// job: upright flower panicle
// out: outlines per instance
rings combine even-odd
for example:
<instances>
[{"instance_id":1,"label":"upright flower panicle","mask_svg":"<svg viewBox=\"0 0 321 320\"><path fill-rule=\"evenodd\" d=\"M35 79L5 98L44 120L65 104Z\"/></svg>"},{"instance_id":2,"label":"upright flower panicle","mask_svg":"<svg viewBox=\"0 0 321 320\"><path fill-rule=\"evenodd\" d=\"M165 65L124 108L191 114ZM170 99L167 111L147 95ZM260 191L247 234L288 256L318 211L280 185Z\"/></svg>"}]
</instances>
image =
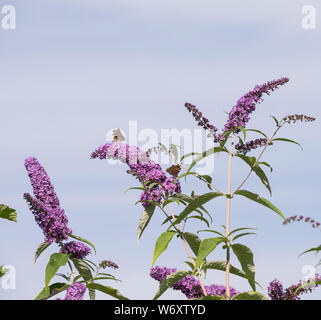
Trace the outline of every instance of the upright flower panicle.
<instances>
[{"instance_id":1,"label":"upright flower panicle","mask_svg":"<svg viewBox=\"0 0 321 320\"><path fill-rule=\"evenodd\" d=\"M45 236L45 240L47 243L58 242L68 239L68 234L73 232L67 225L68 219L64 212L64 210L60 208L59 200L50 181L49 177L44 169L35 157L26 158L25 164L34 192L34 198L28 192L23 195L28 204L30 209L34 215L37 223L42 230Z\"/></svg>"},{"instance_id":2,"label":"upright flower panicle","mask_svg":"<svg viewBox=\"0 0 321 320\"><path fill-rule=\"evenodd\" d=\"M172 287L174 290L178 290L182 292L188 299L195 298L200 298L204 296L201 286L199 281L192 276L188 275L175 283ZM173 268L172 269L165 267L156 266L150 270L150 276L160 282L166 278L169 275L177 271L177 269ZM221 296L225 295L226 291L225 286L212 284L214 285L205 286L206 294L216 296ZM230 288L230 295L231 297L239 293L234 288Z\"/></svg>"},{"instance_id":3,"label":"upright flower panicle","mask_svg":"<svg viewBox=\"0 0 321 320\"><path fill-rule=\"evenodd\" d=\"M246 94L238 100L235 106L234 106L229 114L228 120L223 129L223 133L231 130L235 132L239 131L238 127L240 126L245 128L247 123L250 119L249 115L256 109L256 104L257 104L263 101L263 93L268 95L275 90L289 81L289 78L282 78L277 80L271 81L261 85L257 85L254 89Z\"/></svg>"},{"instance_id":4,"label":"upright flower panicle","mask_svg":"<svg viewBox=\"0 0 321 320\"><path fill-rule=\"evenodd\" d=\"M173 177L168 178L160 165L152 161L146 153L140 150L138 147L116 142L117 143L108 143L98 148L91 154L91 158L108 159L112 159L119 160L129 166L127 173L136 177L146 188L142 193L140 198L144 207L150 206L150 201L160 202L162 199L166 191L171 194L175 192L181 192L180 184L178 180L175 184ZM151 188L148 188L152 183L158 183Z\"/></svg>"}]
</instances>

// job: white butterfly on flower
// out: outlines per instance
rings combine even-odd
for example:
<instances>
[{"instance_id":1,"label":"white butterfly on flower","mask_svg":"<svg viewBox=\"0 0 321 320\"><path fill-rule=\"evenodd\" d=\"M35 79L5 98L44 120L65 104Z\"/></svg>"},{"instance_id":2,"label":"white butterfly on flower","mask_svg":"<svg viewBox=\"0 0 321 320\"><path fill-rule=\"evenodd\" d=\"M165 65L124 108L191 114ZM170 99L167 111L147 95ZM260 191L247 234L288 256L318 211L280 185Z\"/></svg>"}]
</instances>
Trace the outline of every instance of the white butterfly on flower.
<instances>
[{"instance_id":1,"label":"white butterfly on flower","mask_svg":"<svg viewBox=\"0 0 321 320\"><path fill-rule=\"evenodd\" d=\"M114 142L124 142L125 140L125 138L122 133L120 129L118 128L119 129L115 129L112 131L113 141Z\"/></svg>"}]
</instances>

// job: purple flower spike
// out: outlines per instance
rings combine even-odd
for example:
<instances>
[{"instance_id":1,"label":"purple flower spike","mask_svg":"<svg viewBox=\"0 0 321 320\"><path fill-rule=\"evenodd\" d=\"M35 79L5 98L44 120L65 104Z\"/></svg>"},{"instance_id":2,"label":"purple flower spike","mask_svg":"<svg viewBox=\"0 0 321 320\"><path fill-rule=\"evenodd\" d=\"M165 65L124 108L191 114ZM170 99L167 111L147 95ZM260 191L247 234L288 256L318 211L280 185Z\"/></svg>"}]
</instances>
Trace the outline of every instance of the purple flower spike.
<instances>
[{"instance_id":1,"label":"purple flower spike","mask_svg":"<svg viewBox=\"0 0 321 320\"><path fill-rule=\"evenodd\" d=\"M147 201L154 201L160 203L163 198L165 190L172 194L175 192L180 193L181 189L179 181L174 184L175 179L171 178L167 178L166 173L162 170L161 166L150 159L148 155L135 146L131 146L127 144L119 143L108 143L96 149L91 155L91 158L108 159L115 159L127 164L130 167L127 173L136 177L146 188L142 193L140 198L142 202L143 207L148 207L151 203ZM158 183L150 189L147 187L152 183Z\"/></svg>"},{"instance_id":2,"label":"purple flower spike","mask_svg":"<svg viewBox=\"0 0 321 320\"><path fill-rule=\"evenodd\" d=\"M28 174L30 178L31 184L32 185L35 197L40 201L47 207L54 208L59 208L60 206L59 200L57 196L51 183L50 179L45 170L40 164L36 158L31 157L25 160L25 165Z\"/></svg>"},{"instance_id":3,"label":"purple flower spike","mask_svg":"<svg viewBox=\"0 0 321 320\"><path fill-rule=\"evenodd\" d=\"M199 281L192 276L188 275L175 283L172 287L175 290L180 290L188 299L195 298L200 298L204 296L201 286ZM160 282L164 280L167 276L177 271L178 270L174 268L170 269L166 267L161 267L157 266L152 268L150 272L150 276L156 280ZM205 286L205 289L208 295L223 295L227 292L225 286L217 285L214 284L209 286ZM231 287L230 290L230 295L231 297L239 293L238 291Z\"/></svg>"},{"instance_id":4,"label":"purple flower spike","mask_svg":"<svg viewBox=\"0 0 321 320\"><path fill-rule=\"evenodd\" d=\"M30 209L34 215L37 223L42 230L45 236L45 240L47 243L58 242L68 239L68 233L72 233L72 231L67 225L68 219L64 212L60 207L59 199L58 198L47 174L36 158L31 157L25 160L25 165L30 178L34 193L34 197L27 193L24 194L24 198L28 203Z\"/></svg>"},{"instance_id":5,"label":"purple flower spike","mask_svg":"<svg viewBox=\"0 0 321 320\"><path fill-rule=\"evenodd\" d=\"M86 290L86 286L85 285L81 283L75 282L67 289L66 294L64 300L83 300L84 295Z\"/></svg>"},{"instance_id":6,"label":"purple flower spike","mask_svg":"<svg viewBox=\"0 0 321 320\"><path fill-rule=\"evenodd\" d=\"M60 253L64 253L69 254L71 258L79 259L83 259L91 252L90 248L81 242L74 241L70 241L70 242L64 244L63 246L64 248L60 250Z\"/></svg>"},{"instance_id":7,"label":"purple flower spike","mask_svg":"<svg viewBox=\"0 0 321 320\"><path fill-rule=\"evenodd\" d=\"M240 130L236 128L240 126L245 128L247 123L250 119L249 114L256 110L255 105L263 101L263 93L268 95L275 90L289 81L289 78L282 78L280 79L268 82L262 85L258 85L251 91L246 94L238 100L235 106L234 106L229 114L228 120L224 127L223 133L230 130L237 132Z\"/></svg>"},{"instance_id":8,"label":"purple flower spike","mask_svg":"<svg viewBox=\"0 0 321 320\"><path fill-rule=\"evenodd\" d=\"M268 144L268 140L265 138L260 138L244 143L237 144L236 143L235 148L239 153L243 153L245 155L252 150L258 148L258 147L262 147Z\"/></svg>"}]
</instances>

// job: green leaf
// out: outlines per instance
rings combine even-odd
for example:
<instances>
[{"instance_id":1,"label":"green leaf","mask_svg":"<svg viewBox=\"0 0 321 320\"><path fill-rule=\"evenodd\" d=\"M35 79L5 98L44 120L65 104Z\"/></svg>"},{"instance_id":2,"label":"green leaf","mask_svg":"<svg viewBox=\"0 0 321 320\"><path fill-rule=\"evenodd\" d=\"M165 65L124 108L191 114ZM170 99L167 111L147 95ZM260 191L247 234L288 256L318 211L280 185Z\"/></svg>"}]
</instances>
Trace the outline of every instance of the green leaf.
<instances>
[{"instance_id":1,"label":"green leaf","mask_svg":"<svg viewBox=\"0 0 321 320\"><path fill-rule=\"evenodd\" d=\"M249 283L251 287L255 292L255 267L254 263L253 254L251 250L246 246L241 244L232 244L231 247L234 253L237 257L239 262L240 262L242 269L248 277L248 278Z\"/></svg>"},{"instance_id":2,"label":"green leaf","mask_svg":"<svg viewBox=\"0 0 321 320\"><path fill-rule=\"evenodd\" d=\"M153 299L153 300L157 300L164 292L178 281L183 278L187 276L192 274L192 272L190 271L183 270L179 270L169 275L162 281L161 281L157 292Z\"/></svg>"},{"instance_id":3,"label":"green leaf","mask_svg":"<svg viewBox=\"0 0 321 320\"><path fill-rule=\"evenodd\" d=\"M268 190L270 194L271 196L272 194L272 193L268 178L267 177L264 172L258 165L254 166L256 159L255 157L251 157L240 154L239 154L234 155L238 157L241 159L246 163L247 163L260 179L261 181Z\"/></svg>"},{"instance_id":4,"label":"green leaf","mask_svg":"<svg viewBox=\"0 0 321 320\"><path fill-rule=\"evenodd\" d=\"M39 293L35 299L36 300L45 300L57 294L66 290L69 286L69 284L63 283L55 283L51 285L43 288L41 292Z\"/></svg>"},{"instance_id":5,"label":"green leaf","mask_svg":"<svg viewBox=\"0 0 321 320\"><path fill-rule=\"evenodd\" d=\"M264 198L259 196L259 195L246 190L240 190L235 193L236 194L241 195L266 207L272 210L278 214L282 217L284 221L286 220L284 216L280 210L269 201L268 200Z\"/></svg>"},{"instance_id":6,"label":"green leaf","mask_svg":"<svg viewBox=\"0 0 321 320\"><path fill-rule=\"evenodd\" d=\"M118 290L113 288L109 286L105 286L97 283L89 283L88 285L87 283L87 288L90 289L97 290L113 297L119 300L129 300L129 299L122 295Z\"/></svg>"},{"instance_id":7,"label":"green leaf","mask_svg":"<svg viewBox=\"0 0 321 320\"><path fill-rule=\"evenodd\" d=\"M12 221L17 222L17 214L15 210L6 206L7 205L1 204L0 205L0 218L5 219Z\"/></svg>"},{"instance_id":8,"label":"green leaf","mask_svg":"<svg viewBox=\"0 0 321 320\"><path fill-rule=\"evenodd\" d=\"M247 235L255 235L257 234L252 232L248 232L246 233L242 233L235 236L232 240L233 241L234 241L239 238Z\"/></svg>"},{"instance_id":9,"label":"green leaf","mask_svg":"<svg viewBox=\"0 0 321 320\"><path fill-rule=\"evenodd\" d=\"M49 284L51 280L55 275L61 266L65 266L69 258L69 255L67 254L59 253L55 253L51 255L48 263L46 267L45 274L45 286L46 288Z\"/></svg>"},{"instance_id":10,"label":"green leaf","mask_svg":"<svg viewBox=\"0 0 321 320\"><path fill-rule=\"evenodd\" d=\"M186 154L181 157L180 162L182 162L185 158L195 155L199 155L201 154L196 152L193 152Z\"/></svg>"},{"instance_id":11,"label":"green leaf","mask_svg":"<svg viewBox=\"0 0 321 320\"><path fill-rule=\"evenodd\" d=\"M36 261L41 254L43 252L51 245L46 242L44 242L40 244L36 251L34 259L34 263L36 263Z\"/></svg>"},{"instance_id":12,"label":"green leaf","mask_svg":"<svg viewBox=\"0 0 321 320\"><path fill-rule=\"evenodd\" d=\"M217 270L225 272L226 270L226 261L215 260L215 261L206 262L202 267L202 270L213 269L213 270ZM230 266L230 273L248 280L251 280L252 282L252 278L248 276L245 272L231 265Z\"/></svg>"},{"instance_id":13,"label":"green leaf","mask_svg":"<svg viewBox=\"0 0 321 320\"><path fill-rule=\"evenodd\" d=\"M75 267L79 273L83 278L85 281L89 281L92 279L92 275L91 271L89 267L85 262L86 261L80 260L82 259L78 259L72 258L74 259L71 259Z\"/></svg>"},{"instance_id":14,"label":"green leaf","mask_svg":"<svg viewBox=\"0 0 321 320\"><path fill-rule=\"evenodd\" d=\"M279 127L279 122L276 117L275 117L271 115L270 117L273 118L274 122L275 121L277 127Z\"/></svg>"},{"instance_id":15,"label":"green leaf","mask_svg":"<svg viewBox=\"0 0 321 320\"><path fill-rule=\"evenodd\" d=\"M255 129L246 129L246 131L255 132L256 132L264 136L264 137L268 139L268 136L266 134L259 130Z\"/></svg>"},{"instance_id":16,"label":"green leaf","mask_svg":"<svg viewBox=\"0 0 321 320\"><path fill-rule=\"evenodd\" d=\"M161 234L158 238L155 245L153 260L152 265L154 265L154 264L157 259L167 248L169 243L172 239L176 232L168 230Z\"/></svg>"},{"instance_id":17,"label":"green leaf","mask_svg":"<svg viewBox=\"0 0 321 320\"><path fill-rule=\"evenodd\" d=\"M244 130L246 129L242 126L237 126L239 127L235 128L241 130L243 134L244 141L245 143L246 138L246 134L247 136L246 131L248 130Z\"/></svg>"},{"instance_id":18,"label":"green leaf","mask_svg":"<svg viewBox=\"0 0 321 320\"><path fill-rule=\"evenodd\" d=\"M206 224L209 229L210 225L209 223L208 220L201 216L190 216L186 219L197 219L203 221L205 224L206 222Z\"/></svg>"},{"instance_id":19,"label":"green leaf","mask_svg":"<svg viewBox=\"0 0 321 320\"><path fill-rule=\"evenodd\" d=\"M302 151L303 149L303 147L297 142L289 139L283 138L276 138L271 141L281 141L293 143L298 145L301 149Z\"/></svg>"},{"instance_id":20,"label":"green leaf","mask_svg":"<svg viewBox=\"0 0 321 320\"><path fill-rule=\"evenodd\" d=\"M70 237L85 243L91 246L94 250L94 251L96 255L96 249L92 243L85 239L79 236L77 236L73 234L68 234Z\"/></svg>"},{"instance_id":21,"label":"green leaf","mask_svg":"<svg viewBox=\"0 0 321 320\"><path fill-rule=\"evenodd\" d=\"M142 215L141 215L138 227L137 233L137 237L138 243L144 231L148 225L152 217L155 210L155 205L153 204L145 208L145 209Z\"/></svg>"},{"instance_id":22,"label":"green leaf","mask_svg":"<svg viewBox=\"0 0 321 320\"><path fill-rule=\"evenodd\" d=\"M190 166L187 171L189 172L196 164L197 163L207 157L213 154L221 152L226 152L228 151L224 148L220 147L215 147L201 153L197 158L193 160Z\"/></svg>"},{"instance_id":23,"label":"green leaf","mask_svg":"<svg viewBox=\"0 0 321 320\"><path fill-rule=\"evenodd\" d=\"M221 237L214 237L216 238L211 238L205 239L202 241L201 241L199 249L198 254L196 257L195 266L195 270L200 267L200 266L204 261L207 256L215 249L217 245L223 241Z\"/></svg>"},{"instance_id":24,"label":"green leaf","mask_svg":"<svg viewBox=\"0 0 321 320\"><path fill-rule=\"evenodd\" d=\"M191 249L195 255L196 256L197 256L199 249L199 248L201 241L199 237L195 234L189 232L185 232L184 234L183 232L183 237L186 241Z\"/></svg>"},{"instance_id":25,"label":"green leaf","mask_svg":"<svg viewBox=\"0 0 321 320\"><path fill-rule=\"evenodd\" d=\"M192 200L185 208L178 217L175 222L172 223L171 227L177 224L178 224L184 219L192 212L206 203L215 198L221 196L223 196L223 194L214 192L210 192L202 195Z\"/></svg>"},{"instance_id":26,"label":"green leaf","mask_svg":"<svg viewBox=\"0 0 321 320\"><path fill-rule=\"evenodd\" d=\"M300 256L306 253L310 252L314 252L314 250L317 254L320 250L321 252L321 244L320 246L309 249L303 252L298 256Z\"/></svg>"},{"instance_id":27,"label":"green leaf","mask_svg":"<svg viewBox=\"0 0 321 320\"><path fill-rule=\"evenodd\" d=\"M246 292L240 293L236 295L231 299L233 300L270 300L270 298L261 293L253 291L249 291L251 292Z\"/></svg>"}]
</instances>

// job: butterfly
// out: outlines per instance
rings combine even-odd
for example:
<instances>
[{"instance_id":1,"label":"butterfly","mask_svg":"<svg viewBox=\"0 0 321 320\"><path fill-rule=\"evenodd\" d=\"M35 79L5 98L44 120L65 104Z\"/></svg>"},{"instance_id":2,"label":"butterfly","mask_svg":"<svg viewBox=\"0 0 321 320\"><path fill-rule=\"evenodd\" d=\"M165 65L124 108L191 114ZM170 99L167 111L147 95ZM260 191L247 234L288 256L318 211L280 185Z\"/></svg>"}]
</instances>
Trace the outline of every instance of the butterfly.
<instances>
[{"instance_id":1,"label":"butterfly","mask_svg":"<svg viewBox=\"0 0 321 320\"><path fill-rule=\"evenodd\" d=\"M112 131L113 141L114 142L120 142L125 141L125 138L122 133L120 129L115 129Z\"/></svg>"},{"instance_id":2,"label":"butterfly","mask_svg":"<svg viewBox=\"0 0 321 320\"><path fill-rule=\"evenodd\" d=\"M166 172L175 177L177 177L181 170L182 166L181 164L175 164L177 165L172 165L172 166L166 169Z\"/></svg>"}]
</instances>

